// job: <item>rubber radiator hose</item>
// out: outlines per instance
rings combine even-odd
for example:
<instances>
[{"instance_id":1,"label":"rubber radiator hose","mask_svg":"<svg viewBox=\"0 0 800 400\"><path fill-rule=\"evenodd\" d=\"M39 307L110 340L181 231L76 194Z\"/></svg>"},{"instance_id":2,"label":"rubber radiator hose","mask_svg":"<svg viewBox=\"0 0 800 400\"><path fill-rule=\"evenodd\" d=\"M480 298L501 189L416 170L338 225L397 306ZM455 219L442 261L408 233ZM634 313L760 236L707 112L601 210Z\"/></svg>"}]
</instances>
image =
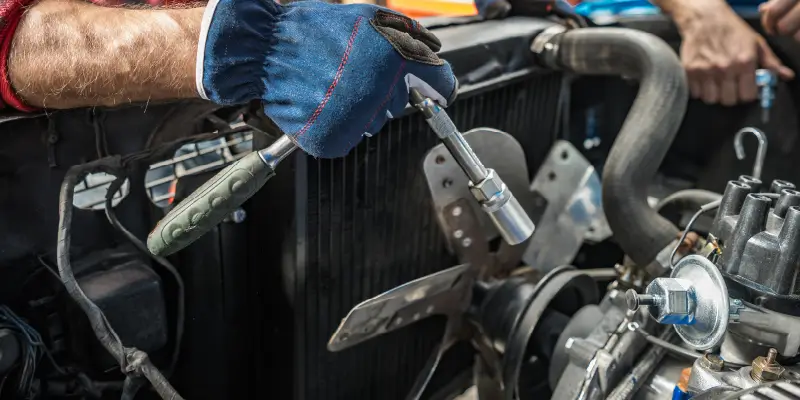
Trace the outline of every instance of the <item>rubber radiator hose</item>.
<instances>
[{"instance_id":1,"label":"rubber radiator hose","mask_svg":"<svg viewBox=\"0 0 800 400\"><path fill-rule=\"evenodd\" d=\"M651 34L624 28L585 28L558 33L540 40L547 40L545 45L539 44L538 58L550 68L566 70L583 75L612 75L639 80L638 93L610 151L603 171L602 198L605 215L617 241L629 257L640 266L649 265L664 247L677 238L678 228L657 213L647 202L647 190L679 129L688 103L688 91L685 73L675 52L661 39ZM537 53L537 44L534 40L533 50Z\"/></svg>"}]
</instances>

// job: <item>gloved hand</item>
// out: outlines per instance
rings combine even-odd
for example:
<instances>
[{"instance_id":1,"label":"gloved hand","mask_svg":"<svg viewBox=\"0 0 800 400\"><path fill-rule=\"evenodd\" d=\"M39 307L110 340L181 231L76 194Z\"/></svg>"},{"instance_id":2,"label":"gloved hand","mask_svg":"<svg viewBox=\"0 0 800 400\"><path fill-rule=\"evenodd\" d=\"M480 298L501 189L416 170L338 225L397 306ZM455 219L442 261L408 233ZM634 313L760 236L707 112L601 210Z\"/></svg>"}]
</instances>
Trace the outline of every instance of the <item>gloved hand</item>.
<instances>
[{"instance_id":1,"label":"gloved hand","mask_svg":"<svg viewBox=\"0 0 800 400\"><path fill-rule=\"evenodd\" d=\"M437 38L414 20L383 8L367 4L337 5L314 1L301 1L283 7L272 0L211 0L205 12L198 52L197 79L198 91L202 97L221 104L238 104L257 99L263 100L265 113L308 154L322 159L345 156L367 134L376 134L389 118L401 115L408 102L410 87L416 88L445 107L455 99L457 83L449 64L435 54L441 45Z\"/></svg>"},{"instance_id":2,"label":"gloved hand","mask_svg":"<svg viewBox=\"0 0 800 400\"><path fill-rule=\"evenodd\" d=\"M474 0L478 13L486 19L495 19L513 15L520 16L541 16L551 14L566 16L572 16L574 13L573 8L569 3L564 0Z\"/></svg>"},{"instance_id":3,"label":"gloved hand","mask_svg":"<svg viewBox=\"0 0 800 400\"><path fill-rule=\"evenodd\" d=\"M474 0L475 5L479 14L487 19L493 19L502 18L508 15L512 7L508 0Z\"/></svg>"}]
</instances>

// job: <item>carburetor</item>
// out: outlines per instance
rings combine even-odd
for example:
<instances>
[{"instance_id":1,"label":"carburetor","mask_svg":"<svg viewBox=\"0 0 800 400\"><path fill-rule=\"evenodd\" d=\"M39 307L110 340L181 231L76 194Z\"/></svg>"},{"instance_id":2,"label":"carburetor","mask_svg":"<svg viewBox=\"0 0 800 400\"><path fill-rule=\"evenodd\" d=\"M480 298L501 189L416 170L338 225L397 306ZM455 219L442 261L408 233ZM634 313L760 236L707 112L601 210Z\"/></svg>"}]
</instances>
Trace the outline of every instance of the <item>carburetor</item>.
<instances>
[{"instance_id":1,"label":"carburetor","mask_svg":"<svg viewBox=\"0 0 800 400\"><path fill-rule=\"evenodd\" d=\"M652 317L660 323L673 325L676 331L686 344L697 350L713 350L721 347L723 358L748 362L758 355L763 355L766 348L775 348L779 354L788 357L797 356L800 345L800 193L791 182L776 180L764 191L760 180L749 176L742 176L737 180L728 182L705 245L699 254L684 257L675 265L669 278L655 278L642 295L628 291L628 305L632 309L645 304Z\"/></svg>"}]
</instances>

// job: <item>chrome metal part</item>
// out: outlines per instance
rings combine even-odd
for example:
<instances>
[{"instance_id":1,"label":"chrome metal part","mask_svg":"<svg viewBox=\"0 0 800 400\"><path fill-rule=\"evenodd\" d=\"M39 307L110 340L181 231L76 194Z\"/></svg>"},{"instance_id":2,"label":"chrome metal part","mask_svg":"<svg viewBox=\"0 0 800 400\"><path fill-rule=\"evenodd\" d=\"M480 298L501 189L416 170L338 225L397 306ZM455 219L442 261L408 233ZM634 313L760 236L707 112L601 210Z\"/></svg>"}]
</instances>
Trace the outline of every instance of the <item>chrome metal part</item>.
<instances>
[{"instance_id":1,"label":"chrome metal part","mask_svg":"<svg viewBox=\"0 0 800 400\"><path fill-rule=\"evenodd\" d=\"M553 147L538 172L530 187L534 200L534 210L542 208L536 204L544 205L542 211L531 213L538 216L537 227L522 258L526 263L541 271L548 271L558 266L571 263L586 238L592 235L594 240L601 240L611 234L602 209L600 178L594 168L573 145L566 141L558 141Z\"/></svg>"},{"instance_id":2,"label":"chrome metal part","mask_svg":"<svg viewBox=\"0 0 800 400\"><path fill-rule=\"evenodd\" d=\"M738 323L732 324L727 328L730 332L755 344L777 348L779 354L790 357L800 353L800 318L784 314L746 303L746 308L741 309L736 317Z\"/></svg>"},{"instance_id":3,"label":"chrome metal part","mask_svg":"<svg viewBox=\"0 0 800 400\"><path fill-rule=\"evenodd\" d=\"M721 274L715 265L702 256L690 255L681 260L671 274L671 278L690 281L695 288L695 308L694 313L695 323L691 325L675 325L677 334L691 347L700 350L707 350L719 345L725 334L728 324L730 305L726 284Z\"/></svg>"},{"instance_id":4,"label":"chrome metal part","mask_svg":"<svg viewBox=\"0 0 800 400\"><path fill-rule=\"evenodd\" d=\"M707 367L702 359L698 359L692 366L692 373L689 381L688 392L692 394L698 394L720 386L730 386L738 388L745 388L755 386L758 382L753 379L750 375L751 367L745 367L730 371L713 369Z\"/></svg>"},{"instance_id":5,"label":"chrome metal part","mask_svg":"<svg viewBox=\"0 0 800 400\"><path fill-rule=\"evenodd\" d=\"M478 188L471 191L489 217L504 240L511 245L517 245L528 239L534 231L534 223L511 192L495 173L485 167L444 110L432 100L423 96L418 90L412 88L410 92L411 102L416 108L422 112L428 124L441 140L453 158L469 179L471 188ZM485 186L486 190L480 189Z\"/></svg>"},{"instance_id":6,"label":"chrome metal part","mask_svg":"<svg viewBox=\"0 0 800 400\"><path fill-rule=\"evenodd\" d=\"M437 135L467 176L471 182L480 182L486 178L487 172L483 164L477 156L449 117L445 110L435 103L432 99L424 97L418 90L412 88L410 92L411 102L424 116L428 124L436 135Z\"/></svg>"},{"instance_id":7,"label":"chrome metal part","mask_svg":"<svg viewBox=\"0 0 800 400\"><path fill-rule=\"evenodd\" d=\"M665 310L650 311L654 318L659 319L663 316L678 315L674 319L681 323L687 323L687 317L680 318L682 313L693 308L688 302L694 301L693 311L689 311L694 323L675 325L675 329L679 336L692 348L700 350L707 350L719 345L725 334L728 325L730 306L727 289L724 279L715 265L706 258L696 255L691 255L682 259L676 266L672 273L670 278L660 278L653 281L647 288L647 294L656 297L661 297L659 308L666 304L669 309ZM663 318L664 323L671 323L672 318ZM674 298L670 297L673 292L677 294ZM687 283L692 290L686 287Z\"/></svg>"},{"instance_id":8,"label":"chrome metal part","mask_svg":"<svg viewBox=\"0 0 800 400\"><path fill-rule=\"evenodd\" d=\"M761 119L763 123L769 122L769 117L773 102L775 98L775 91L778 80L777 74L773 71L768 69L757 69L755 78L756 84L759 89L759 102L762 112Z\"/></svg>"},{"instance_id":9,"label":"chrome metal part","mask_svg":"<svg viewBox=\"0 0 800 400\"><path fill-rule=\"evenodd\" d=\"M470 191L469 180L443 143L431 148L423 160L423 169L436 213L438 222L446 234L450 234L444 211L445 207L460 199L470 199L469 206L475 212L479 226L487 241L497 238L499 233L486 213L482 210L481 205L471 200L472 195ZM536 211L533 207L532 195L528 192L528 171L524 152L518 141L508 133L488 128L477 128L464 133L464 137L479 158L492 167L496 174L503 177L503 181L526 210L532 210L530 214L536 223Z\"/></svg>"},{"instance_id":10,"label":"chrome metal part","mask_svg":"<svg viewBox=\"0 0 800 400\"><path fill-rule=\"evenodd\" d=\"M266 148L261 150L258 152L262 160L268 165L274 169L281 161L291 154L297 147L288 135L281 135L276 141Z\"/></svg>"},{"instance_id":11,"label":"chrome metal part","mask_svg":"<svg viewBox=\"0 0 800 400\"><path fill-rule=\"evenodd\" d=\"M639 304L646 305L650 314L658 323L679 325L684 324L695 324L696 299L697 295L692 281L686 279L666 278L655 278L648 286L644 295L639 295L630 289L626 294L628 305L633 310L638 309Z\"/></svg>"},{"instance_id":12,"label":"chrome metal part","mask_svg":"<svg viewBox=\"0 0 800 400\"><path fill-rule=\"evenodd\" d=\"M552 41L551 39L567 30L563 25L555 25L545 29L534 38L531 45L531 52L541 57L542 56L552 55L557 53L558 41ZM545 64L549 64L547 61Z\"/></svg>"},{"instance_id":13,"label":"chrome metal part","mask_svg":"<svg viewBox=\"0 0 800 400\"><path fill-rule=\"evenodd\" d=\"M536 227L518 201L493 169L487 169L487 174L484 180L476 183L470 182L470 191L486 213L505 241L512 245L520 244L531 236Z\"/></svg>"},{"instance_id":14,"label":"chrome metal part","mask_svg":"<svg viewBox=\"0 0 800 400\"><path fill-rule=\"evenodd\" d=\"M765 134L759 129L752 127L745 127L737 132L734 138L734 146L737 158L740 160L744 160L746 155L745 154L743 143L743 138L745 134L749 133L755 136L758 141L758 148L753 168L752 177L760 180L766 155L768 142Z\"/></svg>"},{"instance_id":15,"label":"chrome metal part","mask_svg":"<svg viewBox=\"0 0 800 400\"><path fill-rule=\"evenodd\" d=\"M245 210L241 208L239 208L235 210L223 221L238 224L244 222L247 216L247 214Z\"/></svg>"}]
</instances>

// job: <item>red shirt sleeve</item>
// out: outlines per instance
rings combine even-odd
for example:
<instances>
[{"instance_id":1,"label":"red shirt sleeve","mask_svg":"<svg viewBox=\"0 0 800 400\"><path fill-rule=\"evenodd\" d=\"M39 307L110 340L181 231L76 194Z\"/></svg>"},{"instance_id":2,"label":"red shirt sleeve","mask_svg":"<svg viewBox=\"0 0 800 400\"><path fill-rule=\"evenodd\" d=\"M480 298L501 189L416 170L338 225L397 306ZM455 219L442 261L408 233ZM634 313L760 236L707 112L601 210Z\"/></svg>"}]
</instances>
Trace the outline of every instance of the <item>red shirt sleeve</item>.
<instances>
[{"instance_id":1,"label":"red shirt sleeve","mask_svg":"<svg viewBox=\"0 0 800 400\"><path fill-rule=\"evenodd\" d=\"M36 111L36 109L27 105L17 96L12 87L9 78L7 62L13 37L20 20L25 7L33 2L33 0L0 0L0 108L11 107L20 111L29 112Z\"/></svg>"}]
</instances>

